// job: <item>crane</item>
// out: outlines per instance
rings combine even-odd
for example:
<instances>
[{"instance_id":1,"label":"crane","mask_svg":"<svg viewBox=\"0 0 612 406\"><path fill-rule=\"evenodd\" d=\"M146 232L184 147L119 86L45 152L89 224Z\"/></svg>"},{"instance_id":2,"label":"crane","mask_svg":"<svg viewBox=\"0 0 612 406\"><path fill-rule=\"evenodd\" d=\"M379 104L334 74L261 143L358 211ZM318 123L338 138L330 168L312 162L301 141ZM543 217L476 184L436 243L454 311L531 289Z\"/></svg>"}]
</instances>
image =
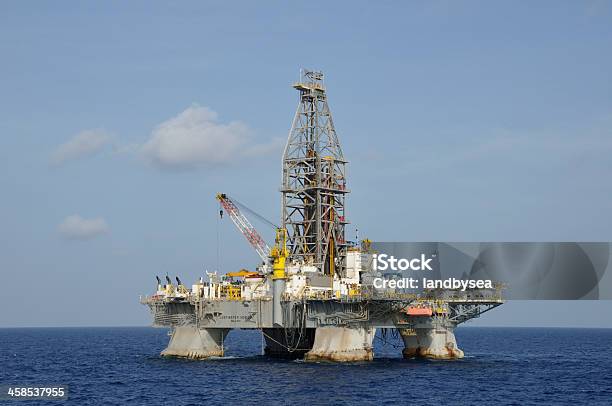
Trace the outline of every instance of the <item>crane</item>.
<instances>
[{"instance_id":1,"label":"crane","mask_svg":"<svg viewBox=\"0 0 612 406\"><path fill-rule=\"evenodd\" d=\"M222 207L229 215L234 224L245 237L249 243L255 250L264 263L268 263L270 260L269 256L271 250L261 236L248 220L241 212L238 208L237 204L228 196L224 193L218 193L216 197Z\"/></svg>"},{"instance_id":2,"label":"crane","mask_svg":"<svg viewBox=\"0 0 612 406\"><path fill-rule=\"evenodd\" d=\"M280 279L285 278L285 261L288 255L287 246L287 232L285 228L280 228L245 206L232 199L224 193L217 193L216 197L222 207L229 215L234 224L245 237L249 243L255 250L265 264L272 264L272 268L275 278ZM239 209L238 205L243 207L255 215L273 226L276 230L275 246L270 248L266 243L261 236Z\"/></svg>"}]
</instances>

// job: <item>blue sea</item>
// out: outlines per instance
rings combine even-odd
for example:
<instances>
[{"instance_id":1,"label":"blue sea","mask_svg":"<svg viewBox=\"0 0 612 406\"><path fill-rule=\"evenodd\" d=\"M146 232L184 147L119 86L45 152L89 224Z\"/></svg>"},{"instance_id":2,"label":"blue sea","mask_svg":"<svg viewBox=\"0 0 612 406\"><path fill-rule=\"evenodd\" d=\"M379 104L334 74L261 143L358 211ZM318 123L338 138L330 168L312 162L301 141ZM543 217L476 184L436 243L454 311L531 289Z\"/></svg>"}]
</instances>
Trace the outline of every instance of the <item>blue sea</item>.
<instances>
[{"instance_id":1,"label":"blue sea","mask_svg":"<svg viewBox=\"0 0 612 406\"><path fill-rule=\"evenodd\" d=\"M456 332L459 345L466 353L466 359L454 361L402 360L400 339L391 337L375 339L375 361L368 363L346 364L318 363L270 359L261 355L261 334L256 331L232 331L225 342L227 358L200 361L162 358L158 355L168 342L167 329L141 328L28 328L0 329L0 384L34 385L69 384L69 400L50 401L46 404L94 405L109 404L221 405L244 404L371 404L394 403L425 405L524 405L565 404L612 405L612 329L481 328L461 327ZM4 401L13 404L43 404L39 400L23 402Z\"/></svg>"}]
</instances>

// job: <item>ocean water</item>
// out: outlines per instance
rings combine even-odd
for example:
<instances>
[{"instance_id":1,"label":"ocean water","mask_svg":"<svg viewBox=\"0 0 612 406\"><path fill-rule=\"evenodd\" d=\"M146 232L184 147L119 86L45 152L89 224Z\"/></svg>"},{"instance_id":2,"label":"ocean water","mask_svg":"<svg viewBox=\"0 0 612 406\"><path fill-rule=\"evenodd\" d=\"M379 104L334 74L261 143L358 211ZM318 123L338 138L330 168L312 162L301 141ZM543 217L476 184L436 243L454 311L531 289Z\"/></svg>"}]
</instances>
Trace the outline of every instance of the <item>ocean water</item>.
<instances>
[{"instance_id":1,"label":"ocean water","mask_svg":"<svg viewBox=\"0 0 612 406\"><path fill-rule=\"evenodd\" d=\"M256 331L232 331L225 342L227 358L203 360L163 359L158 355L168 341L167 330L148 328L52 328L0 329L0 384L36 385L51 384L69 385L69 399L52 401L45 404L95 405L106 404L156 404L179 405L216 404L380 404L384 402L424 405L494 405L498 404L519 405L564 404L612 405L612 329L477 328L463 327L456 330L459 347L465 351L467 358L457 361L402 360L400 339L375 340L375 361L368 363L347 364L311 363L270 359L261 355L261 335ZM37 401L4 401L11 404L44 404Z\"/></svg>"}]
</instances>

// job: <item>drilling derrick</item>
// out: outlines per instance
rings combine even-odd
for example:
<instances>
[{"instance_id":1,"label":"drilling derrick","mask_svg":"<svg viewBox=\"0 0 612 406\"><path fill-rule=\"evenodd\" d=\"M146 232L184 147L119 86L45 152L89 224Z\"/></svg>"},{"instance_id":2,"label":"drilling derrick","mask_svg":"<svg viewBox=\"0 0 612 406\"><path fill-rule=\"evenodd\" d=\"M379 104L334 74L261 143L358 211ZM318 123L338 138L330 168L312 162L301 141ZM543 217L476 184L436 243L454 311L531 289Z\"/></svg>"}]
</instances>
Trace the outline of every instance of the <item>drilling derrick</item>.
<instances>
[{"instance_id":1,"label":"drilling derrick","mask_svg":"<svg viewBox=\"0 0 612 406\"><path fill-rule=\"evenodd\" d=\"M287 230L287 243L290 262L315 266L326 275L343 274L345 266L346 246L344 230L345 226L345 198L346 192L345 161L333 123L321 72L302 71L300 81L293 86L300 94L299 103L284 152L282 182L282 227Z\"/></svg>"}]
</instances>

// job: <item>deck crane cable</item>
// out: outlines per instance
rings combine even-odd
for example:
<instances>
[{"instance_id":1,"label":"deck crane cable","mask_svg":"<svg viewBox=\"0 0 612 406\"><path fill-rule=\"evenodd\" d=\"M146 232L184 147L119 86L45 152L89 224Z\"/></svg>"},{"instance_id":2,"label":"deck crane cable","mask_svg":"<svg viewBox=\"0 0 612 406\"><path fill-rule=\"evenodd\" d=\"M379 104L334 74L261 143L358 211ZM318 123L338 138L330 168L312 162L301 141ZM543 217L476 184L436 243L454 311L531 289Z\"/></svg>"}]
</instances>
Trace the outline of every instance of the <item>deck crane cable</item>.
<instances>
[{"instance_id":1,"label":"deck crane cable","mask_svg":"<svg viewBox=\"0 0 612 406\"><path fill-rule=\"evenodd\" d=\"M395 344L389 341L388 337L387 336L387 328L384 328L380 329L380 334L375 334L375 338L382 342L383 345L388 345L392 347L397 349L399 348L403 348L403 346ZM392 329L391 330L391 336L395 339L399 338L399 333L394 333L394 330L397 332L397 329Z\"/></svg>"},{"instance_id":2,"label":"deck crane cable","mask_svg":"<svg viewBox=\"0 0 612 406\"><path fill-rule=\"evenodd\" d=\"M220 215L224 209L232 221L261 258L264 264L270 262L270 257L271 249L255 228L245 216L241 213L240 207L262 219L267 223L274 225L271 222L244 205L237 202L226 194L222 193L218 193L216 197L221 206Z\"/></svg>"},{"instance_id":3,"label":"deck crane cable","mask_svg":"<svg viewBox=\"0 0 612 406\"><path fill-rule=\"evenodd\" d=\"M230 198L233 203L238 206L245 211L249 212L251 214L274 229L278 229L279 227L271 221L267 219L267 218L253 210L244 204L240 202L233 197L228 195L227 197Z\"/></svg>"}]
</instances>

